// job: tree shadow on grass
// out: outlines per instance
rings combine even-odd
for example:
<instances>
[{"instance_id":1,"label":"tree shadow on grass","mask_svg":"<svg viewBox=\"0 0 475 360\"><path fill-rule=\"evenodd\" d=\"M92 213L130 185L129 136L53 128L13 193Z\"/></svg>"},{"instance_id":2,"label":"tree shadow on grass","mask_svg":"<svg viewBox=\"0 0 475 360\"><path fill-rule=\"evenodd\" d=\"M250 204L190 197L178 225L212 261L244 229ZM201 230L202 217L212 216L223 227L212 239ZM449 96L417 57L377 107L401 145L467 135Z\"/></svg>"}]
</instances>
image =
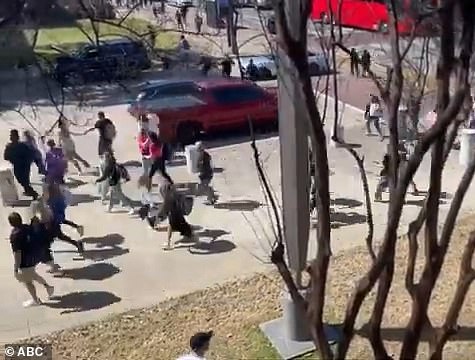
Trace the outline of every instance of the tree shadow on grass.
<instances>
[{"instance_id":1,"label":"tree shadow on grass","mask_svg":"<svg viewBox=\"0 0 475 360\"><path fill-rule=\"evenodd\" d=\"M58 309L61 309L60 314L66 314L100 309L121 301L121 298L112 293L105 291L81 291L53 297L51 302L44 303L47 307Z\"/></svg>"}]
</instances>

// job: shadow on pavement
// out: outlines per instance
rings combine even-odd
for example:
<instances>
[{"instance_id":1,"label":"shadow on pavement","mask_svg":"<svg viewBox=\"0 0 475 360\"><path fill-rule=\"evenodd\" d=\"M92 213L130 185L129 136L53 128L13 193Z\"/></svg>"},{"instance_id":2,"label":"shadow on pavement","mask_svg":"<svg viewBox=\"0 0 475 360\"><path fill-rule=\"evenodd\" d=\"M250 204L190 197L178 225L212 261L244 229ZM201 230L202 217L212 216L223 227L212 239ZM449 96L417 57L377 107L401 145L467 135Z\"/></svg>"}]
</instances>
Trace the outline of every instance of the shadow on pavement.
<instances>
[{"instance_id":1,"label":"shadow on pavement","mask_svg":"<svg viewBox=\"0 0 475 360\"><path fill-rule=\"evenodd\" d=\"M124 162L121 164L125 167L132 167L141 168L142 166L141 162L136 160L130 160L125 162Z\"/></svg>"},{"instance_id":2,"label":"shadow on pavement","mask_svg":"<svg viewBox=\"0 0 475 360\"><path fill-rule=\"evenodd\" d=\"M72 178L68 178L66 182L65 181L65 186L69 189L73 189L87 184L87 182L78 179Z\"/></svg>"},{"instance_id":3,"label":"shadow on pavement","mask_svg":"<svg viewBox=\"0 0 475 360\"><path fill-rule=\"evenodd\" d=\"M263 205L259 202L254 200L231 200L233 201L225 202L221 202L214 205L214 208L219 209L225 209L231 211L252 211L258 208Z\"/></svg>"},{"instance_id":4,"label":"shadow on pavement","mask_svg":"<svg viewBox=\"0 0 475 360\"><path fill-rule=\"evenodd\" d=\"M228 240L221 239L223 240L218 240L210 242L199 242L190 247L189 250L190 253L196 255L200 255L217 254L229 252L236 248L235 244Z\"/></svg>"},{"instance_id":5,"label":"shadow on pavement","mask_svg":"<svg viewBox=\"0 0 475 360\"><path fill-rule=\"evenodd\" d=\"M362 202L354 199L344 198L336 198L331 200L331 205L344 207L348 208L352 208L362 206L363 204Z\"/></svg>"},{"instance_id":6,"label":"shadow on pavement","mask_svg":"<svg viewBox=\"0 0 475 360\"><path fill-rule=\"evenodd\" d=\"M96 249L97 248L110 247L115 247L121 245L124 241L124 237L120 234L116 233L112 233L101 237L87 237L82 239L85 245L86 244L95 244Z\"/></svg>"},{"instance_id":7,"label":"shadow on pavement","mask_svg":"<svg viewBox=\"0 0 475 360\"><path fill-rule=\"evenodd\" d=\"M72 194L71 197L71 199L68 205L69 206L76 206L82 203L90 203L100 199L98 196L96 196L88 194Z\"/></svg>"},{"instance_id":8,"label":"shadow on pavement","mask_svg":"<svg viewBox=\"0 0 475 360\"><path fill-rule=\"evenodd\" d=\"M62 269L60 274L59 274L54 277L63 278L68 278L76 280L90 280L99 281L107 279L113 276L121 271L119 268L112 264L108 263L95 263L79 268L66 269Z\"/></svg>"},{"instance_id":9,"label":"shadow on pavement","mask_svg":"<svg viewBox=\"0 0 475 360\"><path fill-rule=\"evenodd\" d=\"M60 296L53 297L52 300L57 302L48 302L44 304L51 308L62 309L61 314L66 314L100 309L121 301L121 298L109 292L103 291L82 291L80 292L75 292Z\"/></svg>"}]
</instances>

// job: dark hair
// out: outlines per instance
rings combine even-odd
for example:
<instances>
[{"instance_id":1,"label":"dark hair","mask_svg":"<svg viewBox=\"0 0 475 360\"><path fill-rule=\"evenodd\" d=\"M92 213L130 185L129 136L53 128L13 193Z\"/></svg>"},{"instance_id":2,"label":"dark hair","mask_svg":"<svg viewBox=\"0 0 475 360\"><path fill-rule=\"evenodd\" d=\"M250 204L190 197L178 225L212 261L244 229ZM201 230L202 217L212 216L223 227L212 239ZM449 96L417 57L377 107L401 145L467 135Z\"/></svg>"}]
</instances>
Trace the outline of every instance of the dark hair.
<instances>
[{"instance_id":1,"label":"dark hair","mask_svg":"<svg viewBox=\"0 0 475 360\"><path fill-rule=\"evenodd\" d=\"M10 131L10 135L12 136L16 135L15 136L19 137L19 133L17 129L13 129L11 130Z\"/></svg>"},{"instance_id":2,"label":"dark hair","mask_svg":"<svg viewBox=\"0 0 475 360\"><path fill-rule=\"evenodd\" d=\"M23 224L22 218L20 214L16 212L13 212L9 214L8 218L9 224L13 227L17 227Z\"/></svg>"},{"instance_id":3,"label":"dark hair","mask_svg":"<svg viewBox=\"0 0 475 360\"><path fill-rule=\"evenodd\" d=\"M210 332L199 332L193 335L190 339L190 347L193 351L200 350L209 343L209 342L213 335L213 331L208 331Z\"/></svg>"},{"instance_id":4,"label":"dark hair","mask_svg":"<svg viewBox=\"0 0 475 360\"><path fill-rule=\"evenodd\" d=\"M54 147L56 144L54 140L53 139L49 139L46 144L50 147Z\"/></svg>"},{"instance_id":5,"label":"dark hair","mask_svg":"<svg viewBox=\"0 0 475 360\"><path fill-rule=\"evenodd\" d=\"M103 111L99 111L98 114L99 117L105 117L105 113Z\"/></svg>"},{"instance_id":6,"label":"dark hair","mask_svg":"<svg viewBox=\"0 0 475 360\"><path fill-rule=\"evenodd\" d=\"M158 133L153 132L149 132L148 134L151 141L156 145L158 145L160 142L160 140L157 134Z\"/></svg>"}]
</instances>

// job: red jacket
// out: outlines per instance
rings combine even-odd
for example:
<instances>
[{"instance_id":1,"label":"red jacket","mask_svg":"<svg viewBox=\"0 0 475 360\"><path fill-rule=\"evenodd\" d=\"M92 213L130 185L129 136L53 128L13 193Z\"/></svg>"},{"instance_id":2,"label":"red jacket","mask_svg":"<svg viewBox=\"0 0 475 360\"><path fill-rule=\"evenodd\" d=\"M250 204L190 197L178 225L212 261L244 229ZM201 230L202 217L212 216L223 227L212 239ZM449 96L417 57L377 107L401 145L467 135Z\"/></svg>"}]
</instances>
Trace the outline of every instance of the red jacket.
<instances>
[{"instance_id":1,"label":"red jacket","mask_svg":"<svg viewBox=\"0 0 475 360\"><path fill-rule=\"evenodd\" d=\"M150 156L150 140L147 134L139 134L138 138L137 139L140 152L142 156Z\"/></svg>"}]
</instances>

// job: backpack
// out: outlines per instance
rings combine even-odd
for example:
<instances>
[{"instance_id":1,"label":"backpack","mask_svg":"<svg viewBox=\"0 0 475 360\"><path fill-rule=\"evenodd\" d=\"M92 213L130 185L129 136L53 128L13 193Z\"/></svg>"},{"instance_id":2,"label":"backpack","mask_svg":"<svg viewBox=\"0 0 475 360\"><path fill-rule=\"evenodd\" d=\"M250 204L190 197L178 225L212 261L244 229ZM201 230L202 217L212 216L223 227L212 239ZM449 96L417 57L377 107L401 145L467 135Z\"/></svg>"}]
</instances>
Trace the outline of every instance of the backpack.
<instances>
[{"instance_id":1,"label":"backpack","mask_svg":"<svg viewBox=\"0 0 475 360\"><path fill-rule=\"evenodd\" d=\"M115 126L111 123L107 123L105 127L104 134L105 138L110 141L114 140L114 137L115 139L117 133L116 130Z\"/></svg>"},{"instance_id":2,"label":"backpack","mask_svg":"<svg viewBox=\"0 0 475 360\"><path fill-rule=\"evenodd\" d=\"M187 216L192 212L194 200L193 201L193 197L189 196L180 195L178 199L179 205L182 211L183 215Z\"/></svg>"},{"instance_id":3,"label":"backpack","mask_svg":"<svg viewBox=\"0 0 475 360\"><path fill-rule=\"evenodd\" d=\"M117 171L120 178L121 179L122 179L126 182L130 181L130 176L127 169L126 168L123 164L117 164L116 167L116 171Z\"/></svg>"}]
</instances>

